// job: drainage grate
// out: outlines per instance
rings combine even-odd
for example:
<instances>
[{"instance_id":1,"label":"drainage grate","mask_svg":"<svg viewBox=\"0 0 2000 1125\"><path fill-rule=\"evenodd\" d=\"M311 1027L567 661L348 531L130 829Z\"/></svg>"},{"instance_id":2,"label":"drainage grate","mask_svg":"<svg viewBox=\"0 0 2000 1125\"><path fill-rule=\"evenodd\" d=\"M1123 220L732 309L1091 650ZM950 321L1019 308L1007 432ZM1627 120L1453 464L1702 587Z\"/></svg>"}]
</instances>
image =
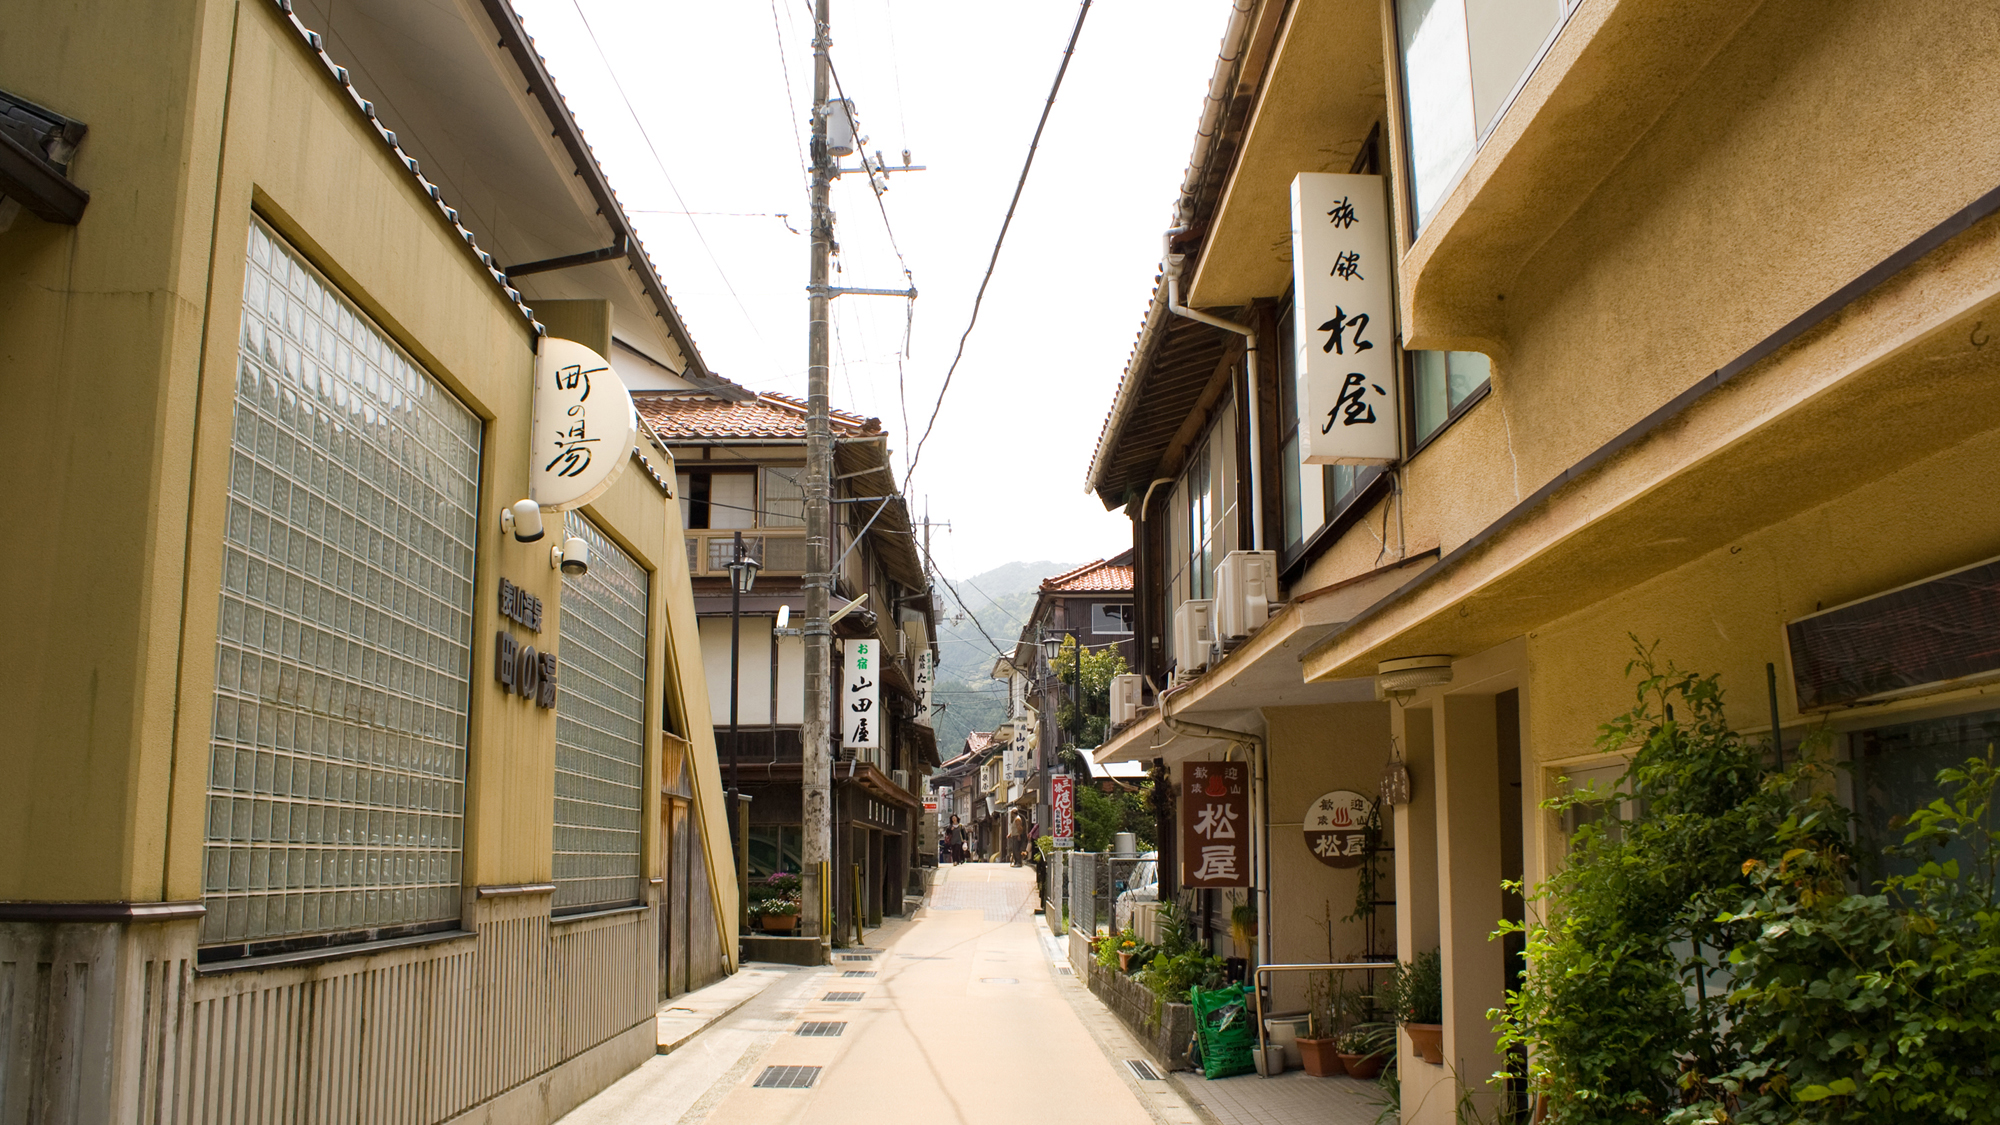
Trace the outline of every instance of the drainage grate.
<instances>
[{"instance_id":1,"label":"drainage grate","mask_svg":"<svg viewBox=\"0 0 2000 1125\"><path fill-rule=\"evenodd\" d=\"M994 984L1005 984L1009 985L1018 983L1017 978L1007 977L986 977L981 979L981 983Z\"/></svg>"},{"instance_id":2,"label":"drainage grate","mask_svg":"<svg viewBox=\"0 0 2000 1125\"><path fill-rule=\"evenodd\" d=\"M843 1034L846 1023L841 1021L809 1021L801 1024L796 1033L800 1037L838 1037Z\"/></svg>"},{"instance_id":3,"label":"drainage grate","mask_svg":"<svg viewBox=\"0 0 2000 1125\"><path fill-rule=\"evenodd\" d=\"M863 1000L865 992L849 991L835 991L824 994L823 1001L834 1002L853 1002Z\"/></svg>"},{"instance_id":4,"label":"drainage grate","mask_svg":"<svg viewBox=\"0 0 2000 1125\"><path fill-rule=\"evenodd\" d=\"M871 954L839 954L836 960L843 961L872 961L875 955Z\"/></svg>"},{"instance_id":5,"label":"drainage grate","mask_svg":"<svg viewBox=\"0 0 2000 1125\"><path fill-rule=\"evenodd\" d=\"M872 970L845 970L842 974L842 978L872 978L876 976L876 972Z\"/></svg>"},{"instance_id":6,"label":"drainage grate","mask_svg":"<svg viewBox=\"0 0 2000 1125\"><path fill-rule=\"evenodd\" d=\"M1055 970L1058 975L1071 976L1075 975L1072 969L1068 964L1055 966Z\"/></svg>"},{"instance_id":7,"label":"drainage grate","mask_svg":"<svg viewBox=\"0 0 2000 1125\"><path fill-rule=\"evenodd\" d=\"M1163 1081L1162 1076L1146 1061L1138 1059L1127 1059L1126 1064L1137 1079L1148 1081Z\"/></svg>"},{"instance_id":8,"label":"drainage grate","mask_svg":"<svg viewBox=\"0 0 2000 1125\"><path fill-rule=\"evenodd\" d=\"M772 1066L766 1068L753 1085L754 1087L784 1089L807 1089L813 1086L821 1069L817 1066Z\"/></svg>"}]
</instances>

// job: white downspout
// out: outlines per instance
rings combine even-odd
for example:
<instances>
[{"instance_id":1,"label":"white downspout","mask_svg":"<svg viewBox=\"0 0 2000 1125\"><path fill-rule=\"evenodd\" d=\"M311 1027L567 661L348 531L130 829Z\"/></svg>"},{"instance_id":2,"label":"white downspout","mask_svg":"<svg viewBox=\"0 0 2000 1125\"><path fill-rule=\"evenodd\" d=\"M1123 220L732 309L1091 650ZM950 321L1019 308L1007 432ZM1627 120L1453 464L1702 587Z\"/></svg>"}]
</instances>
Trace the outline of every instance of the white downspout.
<instances>
[{"instance_id":1,"label":"white downspout","mask_svg":"<svg viewBox=\"0 0 2000 1125\"><path fill-rule=\"evenodd\" d=\"M1166 279L1168 311L1176 315L1241 335L1246 341L1245 361L1251 501L1252 547L1256 550L1264 550L1261 460L1260 395L1258 366L1259 338L1253 327L1213 316L1183 305L1177 292L1181 258L1172 252L1172 238L1187 233L1186 227L1174 227L1163 235L1162 269Z\"/></svg>"}]
</instances>

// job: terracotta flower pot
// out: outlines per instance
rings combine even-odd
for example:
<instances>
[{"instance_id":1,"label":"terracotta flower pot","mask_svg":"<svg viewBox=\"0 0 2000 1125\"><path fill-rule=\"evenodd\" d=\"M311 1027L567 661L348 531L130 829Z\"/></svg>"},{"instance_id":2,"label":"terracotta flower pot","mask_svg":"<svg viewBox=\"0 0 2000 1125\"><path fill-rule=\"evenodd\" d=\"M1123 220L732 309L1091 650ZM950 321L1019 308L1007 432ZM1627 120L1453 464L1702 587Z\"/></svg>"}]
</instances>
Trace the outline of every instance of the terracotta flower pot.
<instances>
[{"instance_id":1,"label":"terracotta flower pot","mask_svg":"<svg viewBox=\"0 0 2000 1125\"><path fill-rule=\"evenodd\" d=\"M1349 1075L1354 1078L1364 1080L1377 1078L1385 1064L1385 1055L1381 1053L1366 1055L1341 1053L1338 1057Z\"/></svg>"},{"instance_id":2,"label":"terracotta flower pot","mask_svg":"<svg viewBox=\"0 0 2000 1125\"><path fill-rule=\"evenodd\" d=\"M1442 1065L1444 1061L1442 1036L1443 1024L1405 1023L1402 1028L1409 1037L1412 1049L1424 1062L1434 1065Z\"/></svg>"},{"instance_id":3,"label":"terracotta flower pot","mask_svg":"<svg viewBox=\"0 0 2000 1125\"><path fill-rule=\"evenodd\" d=\"M763 928L767 931L778 933L787 933L793 931L797 925L798 915L764 915L761 920Z\"/></svg>"},{"instance_id":4,"label":"terracotta flower pot","mask_svg":"<svg viewBox=\"0 0 2000 1125\"><path fill-rule=\"evenodd\" d=\"M1332 1038L1314 1039L1299 1036L1295 1042L1305 1072L1316 1077L1330 1077L1344 1075L1346 1071L1335 1048L1336 1041Z\"/></svg>"},{"instance_id":5,"label":"terracotta flower pot","mask_svg":"<svg viewBox=\"0 0 2000 1125\"><path fill-rule=\"evenodd\" d=\"M1120 970L1127 973L1131 972L1131 966L1133 954L1132 951L1119 951L1118 958Z\"/></svg>"}]
</instances>

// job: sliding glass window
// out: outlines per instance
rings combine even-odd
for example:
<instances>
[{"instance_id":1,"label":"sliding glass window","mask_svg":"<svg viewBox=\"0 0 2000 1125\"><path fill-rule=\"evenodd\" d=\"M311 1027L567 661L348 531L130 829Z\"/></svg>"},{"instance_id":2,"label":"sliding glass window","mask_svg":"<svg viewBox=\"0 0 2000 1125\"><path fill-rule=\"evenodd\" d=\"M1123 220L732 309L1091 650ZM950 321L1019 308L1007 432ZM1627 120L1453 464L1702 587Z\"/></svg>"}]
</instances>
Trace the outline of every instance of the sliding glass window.
<instances>
[{"instance_id":1,"label":"sliding glass window","mask_svg":"<svg viewBox=\"0 0 2000 1125\"><path fill-rule=\"evenodd\" d=\"M1415 217L1419 227L1432 216L1552 38L1576 0L1396 0Z\"/></svg>"}]
</instances>

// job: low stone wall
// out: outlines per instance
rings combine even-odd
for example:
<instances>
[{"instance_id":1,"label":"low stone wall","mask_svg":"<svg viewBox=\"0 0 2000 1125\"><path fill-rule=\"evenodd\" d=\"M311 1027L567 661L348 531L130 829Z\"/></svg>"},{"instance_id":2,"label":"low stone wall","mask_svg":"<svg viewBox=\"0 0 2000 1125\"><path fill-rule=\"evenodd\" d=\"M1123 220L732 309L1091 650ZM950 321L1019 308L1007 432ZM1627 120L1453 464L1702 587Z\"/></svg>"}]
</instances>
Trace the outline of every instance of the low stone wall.
<instances>
[{"instance_id":1,"label":"low stone wall","mask_svg":"<svg viewBox=\"0 0 2000 1125\"><path fill-rule=\"evenodd\" d=\"M1101 968L1094 959L1085 959L1088 987L1124 1024L1153 1057L1155 1063L1168 1070L1186 1069L1190 1066L1188 1048L1193 1032L1193 1008L1185 1002L1159 1003L1160 1016L1156 1024L1154 1018L1156 995L1120 971Z\"/></svg>"}]
</instances>

